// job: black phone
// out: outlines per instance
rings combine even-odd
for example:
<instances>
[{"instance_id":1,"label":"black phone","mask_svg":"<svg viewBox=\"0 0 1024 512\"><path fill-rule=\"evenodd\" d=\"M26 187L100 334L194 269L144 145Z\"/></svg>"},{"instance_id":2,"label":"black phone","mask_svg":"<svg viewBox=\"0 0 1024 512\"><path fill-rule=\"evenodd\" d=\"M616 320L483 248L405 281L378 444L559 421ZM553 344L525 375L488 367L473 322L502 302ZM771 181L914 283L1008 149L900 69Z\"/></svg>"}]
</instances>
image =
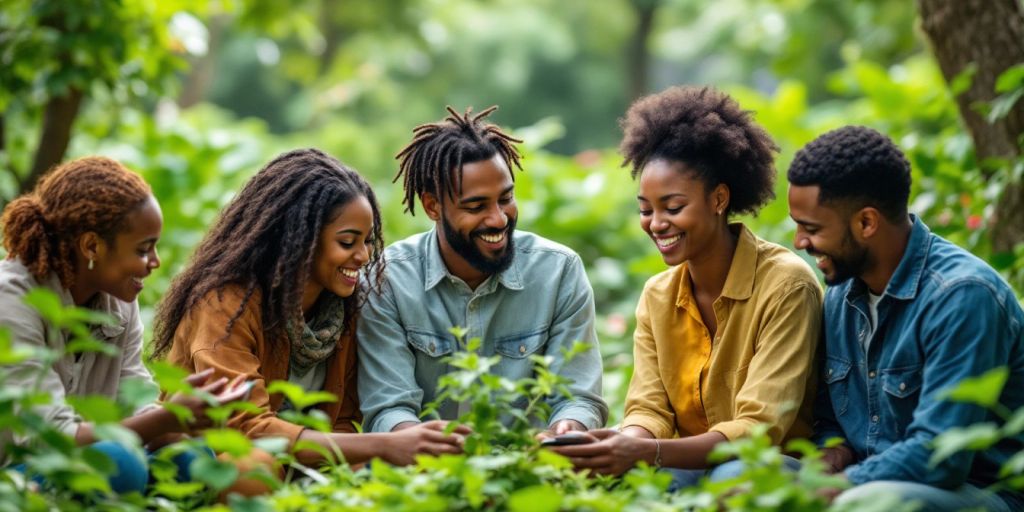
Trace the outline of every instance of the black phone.
<instances>
[{"instance_id":1,"label":"black phone","mask_svg":"<svg viewBox=\"0 0 1024 512\"><path fill-rule=\"evenodd\" d=\"M569 433L545 439L540 442L541 446L561 446L587 444L591 442L588 436L578 433Z\"/></svg>"}]
</instances>

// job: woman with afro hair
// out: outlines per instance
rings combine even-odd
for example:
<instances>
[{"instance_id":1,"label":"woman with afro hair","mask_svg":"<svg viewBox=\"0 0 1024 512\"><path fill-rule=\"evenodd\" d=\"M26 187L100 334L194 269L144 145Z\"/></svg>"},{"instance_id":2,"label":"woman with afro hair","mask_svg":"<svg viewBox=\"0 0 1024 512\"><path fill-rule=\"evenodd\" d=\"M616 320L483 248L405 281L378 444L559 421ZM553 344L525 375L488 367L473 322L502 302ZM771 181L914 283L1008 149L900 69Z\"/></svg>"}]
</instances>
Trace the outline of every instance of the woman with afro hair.
<instances>
[{"instance_id":1,"label":"woman with afro hair","mask_svg":"<svg viewBox=\"0 0 1024 512\"><path fill-rule=\"evenodd\" d=\"M227 424L251 438L282 437L293 447L300 441L319 445L323 450L301 450L297 455L301 463L319 465L328 453L354 464L378 457L392 464L412 464L417 453L461 453L461 435L469 432L464 426L445 434L446 422L433 421L397 433L356 434L356 423L361 420L356 382L357 373L355 327L368 287L376 286L383 272L381 215L373 190L358 173L317 149L299 149L279 155L250 179L228 206L197 249L188 267L175 279L158 309L153 354L192 371L213 370L215 374L233 379L242 376L253 383L250 400L262 412L237 414ZM338 398L316 406L332 427L330 433L309 429L290 419L289 412L296 412L296 405L270 386L275 381L287 381L309 393L326 391ZM261 465L273 465L261 455L251 462ZM256 488L238 488L244 494L262 492Z\"/></svg>"},{"instance_id":2,"label":"woman with afro hair","mask_svg":"<svg viewBox=\"0 0 1024 512\"><path fill-rule=\"evenodd\" d=\"M820 330L822 291L812 269L790 250L758 238L741 222L730 222L730 217L755 213L773 197L775 142L731 97L710 87L674 87L634 102L621 122L625 134L619 148L638 183L639 223L670 268L647 281L637 307L634 340L635 371L629 386L621 429L590 431L591 443L557 449L580 467L606 474L620 474L640 462L672 469L674 489L694 484L705 474L718 481L735 476L743 469L737 461L714 467L707 459L715 445L750 435L756 425L764 424L773 445L811 434L812 368Z\"/></svg>"},{"instance_id":3,"label":"woman with afro hair","mask_svg":"<svg viewBox=\"0 0 1024 512\"><path fill-rule=\"evenodd\" d=\"M7 258L0 263L0 328L6 329L16 345L56 351L60 357L48 366L36 356L2 368L4 386L13 389L37 390L50 396L51 400L32 409L51 429L69 436L79 445L108 456L116 467L108 482L115 492L143 492L148 482L148 464L129 447L109 441L98 441L93 424L83 420L66 401L67 396L99 395L115 400L126 378L154 383L142 361L143 331L137 300L145 278L161 264L155 248L162 229L162 215L158 204L144 180L115 161L104 157L85 157L65 164L46 174L34 191L7 204L1 220ZM138 410L120 424L137 435L148 450L212 425L205 413L207 403L197 396L174 395L167 400L192 411L193 421L187 424L178 421L170 411L153 403ZM56 295L63 306L75 306L110 316L115 323L92 326L91 334L110 350L78 352L70 349L68 331L50 323L23 299L33 289L45 289ZM44 479L31 464L22 464L26 451L20 447L32 441L8 430L0 431L0 460L30 474L37 482ZM222 404L243 397L244 389L229 385L225 378L210 381L210 371L189 376L187 382L217 396ZM180 479L187 479L193 451L174 457Z\"/></svg>"}]
</instances>

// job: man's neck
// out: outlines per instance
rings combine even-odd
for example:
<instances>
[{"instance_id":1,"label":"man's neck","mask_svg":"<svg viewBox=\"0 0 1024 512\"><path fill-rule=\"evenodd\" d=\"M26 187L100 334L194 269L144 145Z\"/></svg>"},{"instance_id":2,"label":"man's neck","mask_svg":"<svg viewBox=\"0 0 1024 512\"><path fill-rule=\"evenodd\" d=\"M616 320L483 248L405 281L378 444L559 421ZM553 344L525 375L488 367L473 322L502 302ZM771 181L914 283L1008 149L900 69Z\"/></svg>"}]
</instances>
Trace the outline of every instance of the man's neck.
<instances>
[{"instance_id":1,"label":"man's neck","mask_svg":"<svg viewBox=\"0 0 1024 512\"><path fill-rule=\"evenodd\" d=\"M907 249L913 226L908 216L906 221L897 225L891 225L887 224L880 230L878 239L874 244L872 252L873 264L860 277L868 287L871 293L879 296L883 293L903 258Z\"/></svg>"}]
</instances>

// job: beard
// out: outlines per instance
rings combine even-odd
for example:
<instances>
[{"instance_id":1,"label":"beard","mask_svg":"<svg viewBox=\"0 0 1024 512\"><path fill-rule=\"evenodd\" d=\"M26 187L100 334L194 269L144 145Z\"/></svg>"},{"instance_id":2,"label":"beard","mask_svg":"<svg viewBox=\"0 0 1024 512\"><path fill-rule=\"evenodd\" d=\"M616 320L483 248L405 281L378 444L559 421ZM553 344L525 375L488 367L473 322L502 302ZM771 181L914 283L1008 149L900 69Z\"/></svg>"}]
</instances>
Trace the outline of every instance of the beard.
<instances>
[{"instance_id":1,"label":"beard","mask_svg":"<svg viewBox=\"0 0 1024 512\"><path fill-rule=\"evenodd\" d=\"M514 217L509 219L506 227L502 229L480 229L472 231L467 236L463 236L448 222L446 217L442 215L442 226L447 242L456 253L465 260L475 269L487 275L497 274L504 271L511 265L514 255L514 244L513 235L517 219ZM500 254L493 258L486 256L475 244L474 239L480 235L491 235L505 233L506 245Z\"/></svg>"},{"instance_id":2,"label":"beard","mask_svg":"<svg viewBox=\"0 0 1024 512\"><path fill-rule=\"evenodd\" d=\"M825 276L825 283L831 286L839 284L847 280L862 275L869 265L869 254L867 248L854 240L851 232L847 230L841 245L842 254L834 255L819 253L815 254L827 256L831 261L833 268L832 276Z\"/></svg>"}]
</instances>

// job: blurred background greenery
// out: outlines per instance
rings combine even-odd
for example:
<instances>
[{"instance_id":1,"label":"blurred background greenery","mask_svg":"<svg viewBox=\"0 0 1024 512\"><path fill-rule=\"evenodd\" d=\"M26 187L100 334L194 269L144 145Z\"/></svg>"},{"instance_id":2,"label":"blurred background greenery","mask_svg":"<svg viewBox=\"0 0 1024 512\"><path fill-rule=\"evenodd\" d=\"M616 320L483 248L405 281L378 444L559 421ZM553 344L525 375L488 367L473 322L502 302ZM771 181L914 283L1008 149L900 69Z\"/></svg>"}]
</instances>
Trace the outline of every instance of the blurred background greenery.
<instances>
[{"instance_id":1,"label":"blurred background greenery","mask_svg":"<svg viewBox=\"0 0 1024 512\"><path fill-rule=\"evenodd\" d=\"M794 226L787 215L784 172L795 150L822 132L846 124L866 124L891 135L910 156L914 171L913 210L940 234L971 250L1004 273L1019 293L1024 289L1024 224L1020 190L1024 76L1024 9L1019 0L931 0L591 0L4 0L0 12L0 202L27 191L52 164L89 153L113 156L144 175L164 208L163 265L149 280L140 301L147 316L212 220L238 187L276 153L296 147L318 146L359 170L374 184L384 207L385 231L390 242L428 227L425 217L402 215L394 155L409 139L413 126L441 118L445 106L502 107L491 119L525 139L525 171L516 177L521 226L575 248L584 259L595 291L613 421L621 416L621 396L631 371L632 311L645 279L666 268L636 222L635 185L619 165L617 120L635 97L677 84L713 84L733 94L779 142L777 198L747 223L764 238L790 246ZM979 37L964 45L962 33Z\"/></svg>"}]
</instances>

